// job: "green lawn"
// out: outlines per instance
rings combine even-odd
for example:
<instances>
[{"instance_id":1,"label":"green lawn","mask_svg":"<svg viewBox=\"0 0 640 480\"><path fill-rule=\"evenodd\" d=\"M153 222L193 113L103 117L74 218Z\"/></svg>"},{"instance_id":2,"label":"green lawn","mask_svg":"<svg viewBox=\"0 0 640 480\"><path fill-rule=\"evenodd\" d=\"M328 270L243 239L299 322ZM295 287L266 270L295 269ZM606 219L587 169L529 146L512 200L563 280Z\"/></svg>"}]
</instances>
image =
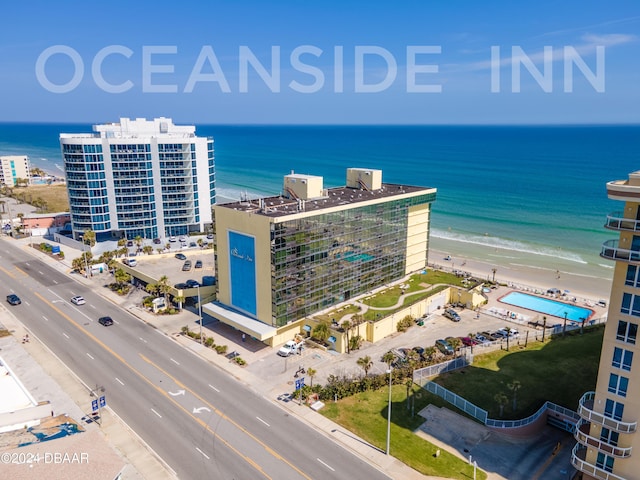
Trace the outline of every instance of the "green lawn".
<instances>
[{"instance_id":1,"label":"green lawn","mask_svg":"<svg viewBox=\"0 0 640 480\"><path fill-rule=\"evenodd\" d=\"M425 420L416 414L412 417L407 407L407 388L402 385L394 385L392 392L392 412L390 454L409 466L426 475L467 480L473 478L473 466L444 450L436 457L437 447L412 432ZM337 403L328 402L320 412L327 417L384 451L386 447L388 388L384 388L378 391L365 392L342 400ZM430 404L446 405L441 399L426 392L416 386L413 390L415 394L414 413ZM477 480L486 480L486 473L478 469Z\"/></svg>"},{"instance_id":2,"label":"green lawn","mask_svg":"<svg viewBox=\"0 0 640 480\"><path fill-rule=\"evenodd\" d=\"M573 410L577 410L577 402L584 393L595 388L599 360L604 328L600 326L592 329L585 329L583 336L576 333L563 338L557 337L551 341L530 343L527 349L517 347L508 352L500 350L488 354L476 356L473 365L461 370L441 375L434 381L457 393L476 405L488 410L490 418L499 419L499 407L494 399L495 394L504 393L510 401L503 411L503 419L521 419L533 414L548 400ZM516 410L513 410L513 395L509 388L515 379L521 384L516 394Z\"/></svg>"},{"instance_id":3,"label":"green lawn","mask_svg":"<svg viewBox=\"0 0 640 480\"><path fill-rule=\"evenodd\" d=\"M575 410L579 399L586 391L593 390L595 386L604 326L598 326L591 329L586 329L583 335L575 333L564 338L560 336L544 343L538 342L528 344L527 348L517 346L483 355L476 355L474 365L459 371L444 375L434 380L480 407L489 411L490 418L499 418L499 409L494 399L495 394L505 393L509 401L503 412L503 419L522 419L535 412L548 400ZM392 393L391 454L423 474L458 479L472 479L472 469L467 463L443 451L438 459L434 457L436 447L412 432L425 420L416 415L412 417L406 407L407 389L402 385L394 385ZM369 391L341 400L337 403L328 402L321 413L381 449L386 450L388 388L375 391ZM415 413L429 404L456 409L440 399L415 386ZM517 393L516 411L512 409L512 393L507 386L517 379L522 386ZM479 472L477 478L484 479L487 474Z\"/></svg>"}]
</instances>

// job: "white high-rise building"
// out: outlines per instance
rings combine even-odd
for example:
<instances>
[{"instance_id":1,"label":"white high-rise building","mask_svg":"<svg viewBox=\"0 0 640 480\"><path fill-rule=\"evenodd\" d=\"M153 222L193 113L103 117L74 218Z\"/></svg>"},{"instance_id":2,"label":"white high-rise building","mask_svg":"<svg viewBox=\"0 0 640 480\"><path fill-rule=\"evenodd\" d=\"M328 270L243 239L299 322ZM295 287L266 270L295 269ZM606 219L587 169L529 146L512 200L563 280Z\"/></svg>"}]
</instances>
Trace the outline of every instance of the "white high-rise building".
<instances>
[{"instance_id":1,"label":"white high-rise building","mask_svg":"<svg viewBox=\"0 0 640 480\"><path fill-rule=\"evenodd\" d=\"M77 239L88 229L95 232L97 241L139 237L158 238L205 230L205 225L212 222L212 206L215 202L215 174L213 139L195 136L195 126L176 126L171 119L161 117L153 120L121 118L119 123L93 125L94 133L78 134L60 134L60 140L69 200L73 236Z\"/></svg>"},{"instance_id":2,"label":"white high-rise building","mask_svg":"<svg viewBox=\"0 0 640 480\"><path fill-rule=\"evenodd\" d=\"M29 157L22 155L13 155L9 156L0 156L0 183L10 187L16 186L16 179L22 179L29 183L30 175L30 168Z\"/></svg>"}]
</instances>

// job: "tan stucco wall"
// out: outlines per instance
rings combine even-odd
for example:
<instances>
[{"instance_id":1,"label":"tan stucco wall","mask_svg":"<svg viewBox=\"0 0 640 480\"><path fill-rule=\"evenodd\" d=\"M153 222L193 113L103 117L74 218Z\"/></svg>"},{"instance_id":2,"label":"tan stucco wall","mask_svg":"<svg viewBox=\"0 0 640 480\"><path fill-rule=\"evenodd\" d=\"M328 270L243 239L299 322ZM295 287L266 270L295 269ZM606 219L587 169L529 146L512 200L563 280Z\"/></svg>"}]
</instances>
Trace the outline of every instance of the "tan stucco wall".
<instances>
[{"instance_id":1,"label":"tan stucco wall","mask_svg":"<svg viewBox=\"0 0 640 480\"><path fill-rule=\"evenodd\" d=\"M405 275L423 268L427 265L428 241L430 210L430 204L426 204L409 207L408 216L406 262Z\"/></svg>"}]
</instances>

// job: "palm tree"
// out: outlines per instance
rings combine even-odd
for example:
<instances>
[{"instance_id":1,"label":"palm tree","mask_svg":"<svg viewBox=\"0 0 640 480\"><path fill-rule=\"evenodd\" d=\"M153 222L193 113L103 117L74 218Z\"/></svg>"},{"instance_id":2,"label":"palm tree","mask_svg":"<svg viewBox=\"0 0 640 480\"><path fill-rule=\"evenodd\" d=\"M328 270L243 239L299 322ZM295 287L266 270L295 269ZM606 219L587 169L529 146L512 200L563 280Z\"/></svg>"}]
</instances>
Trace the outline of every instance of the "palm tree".
<instances>
[{"instance_id":1,"label":"palm tree","mask_svg":"<svg viewBox=\"0 0 640 480\"><path fill-rule=\"evenodd\" d=\"M182 306L185 300L185 296L181 295L177 295L179 296L174 296L174 302L177 302L178 304L178 310L182 310Z\"/></svg>"},{"instance_id":2,"label":"palm tree","mask_svg":"<svg viewBox=\"0 0 640 480\"><path fill-rule=\"evenodd\" d=\"M316 370L312 368L307 368L307 374L309 375L310 379L310 386L312 389L313 385L313 379L316 374L317 374L317 370Z\"/></svg>"},{"instance_id":3,"label":"palm tree","mask_svg":"<svg viewBox=\"0 0 640 480\"><path fill-rule=\"evenodd\" d=\"M362 344L363 340L363 339L360 335L356 335L352 337L351 337L348 345L350 350L355 350L359 349Z\"/></svg>"},{"instance_id":4,"label":"palm tree","mask_svg":"<svg viewBox=\"0 0 640 480\"><path fill-rule=\"evenodd\" d=\"M457 356L459 349L462 345L462 343L460 339L456 337L447 337L446 340L452 347L454 351L454 358L457 357Z\"/></svg>"},{"instance_id":5,"label":"palm tree","mask_svg":"<svg viewBox=\"0 0 640 480\"><path fill-rule=\"evenodd\" d=\"M129 274L121 268L118 268L115 272L114 276L117 284L121 285L125 284L131 280L131 275Z\"/></svg>"},{"instance_id":6,"label":"palm tree","mask_svg":"<svg viewBox=\"0 0 640 480\"><path fill-rule=\"evenodd\" d=\"M514 413L517 407L517 400L516 395L517 391L521 388L521 384L519 380L515 380L506 386L512 391L513 397L513 409Z\"/></svg>"},{"instance_id":7,"label":"palm tree","mask_svg":"<svg viewBox=\"0 0 640 480\"><path fill-rule=\"evenodd\" d=\"M168 276L164 275L159 279L158 284L158 292L165 297L165 304L169 304L168 298L168 294L171 288L171 287L168 282Z\"/></svg>"},{"instance_id":8,"label":"palm tree","mask_svg":"<svg viewBox=\"0 0 640 480\"><path fill-rule=\"evenodd\" d=\"M120 238L117 243L118 247L125 247L127 242L126 238Z\"/></svg>"},{"instance_id":9,"label":"palm tree","mask_svg":"<svg viewBox=\"0 0 640 480\"><path fill-rule=\"evenodd\" d=\"M201 248L203 247L203 239L201 238L200 237L197 241L197 245Z\"/></svg>"},{"instance_id":10,"label":"palm tree","mask_svg":"<svg viewBox=\"0 0 640 480\"><path fill-rule=\"evenodd\" d=\"M150 255L153 251L153 247L149 245L145 245L142 249L143 253L147 254L145 255Z\"/></svg>"},{"instance_id":11,"label":"palm tree","mask_svg":"<svg viewBox=\"0 0 640 480\"><path fill-rule=\"evenodd\" d=\"M139 250L143 242L143 238L139 235L137 235L136 237L135 235L134 241L136 245L138 250Z\"/></svg>"},{"instance_id":12,"label":"palm tree","mask_svg":"<svg viewBox=\"0 0 640 480\"><path fill-rule=\"evenodd\" d=\"M83 244L87 244L91 247L95 246L96 240L96 236L95 232L89 229L88 229L84 231L83 236Z\"/></svg>"},{"instance_id":13,"label":"palm tree","mask_svg":"<svg viewBox=\"0 0 640 480\"><path fill-rule=\"evenodd\" d=\"M388 365L389 369L395 358L395 356L393 352L391 351L387 351L382 357L382 361L386 363Z\"/></svg>"},{"instance_id":14,"label":"palm tree","mask_svg":"<svg viewBox=\"0 0 640 480\"><path fill-rule=\"evenodd\" d=\"M366 357L362 357L357 360L357 364L363 369L365 373L365 377L367 376L368 372L373 365L373 363L370 357L368 356L364 356Z\"/></svg>"},{"instance_id":15,"label":"palm tree","mask_svg":"<svg viewBox=\"0 0 640 480\"><path fill-rule=\"evenodd\" d=\"M432 360L434 355L435 355L437 350L436 349L434 346L429 346L431 347L426 347L424 352L423 355L423 356L429 360Z\"/></svg>"},{"instance_id":16,"label":"palm tree","mask_svg":"<svg viewBox=\"0 0 640 480\"><path fill-rule=\"evenodd\" d=\"M150 283L146 285L145 290L153 296L157 296L159 292L159 285L157 284Z\"/></svg>"},{"instance_id":17,"label":"palm tree","mask_svg":"<svg viewBox=\"0 0 640 480\"><path fill-rule=\"evenodd\" d=\"M352 326L351 322L348 320L344 320L341 324L341 328L345 331L346 335L347 354L348 353L350 353L349 338L349 331Z\"/></svg>"},{"instance_id":18,"label":"palm tree","mask_svg":"<svg viewBox=\"0 0 640 480\"><path fill-rule=\"evenodd\" d=\"M503 416L504 406L508 403L508 399L506 395L503 393L499 393L494 396L494 400L495 400L499 407L499 416L501 417Z\"/></svg>"},{"instance_id":19,"label":"palm tree","mask_svg":"<svg viewBox=\"0 0 640 480\"><path fill-rule=\"evenodd\" d=\"M312 336L323 343L327 340L330 334L329 325L325 322L321 322L315 326L312 332Z\"/></svg>"}]
</instances>

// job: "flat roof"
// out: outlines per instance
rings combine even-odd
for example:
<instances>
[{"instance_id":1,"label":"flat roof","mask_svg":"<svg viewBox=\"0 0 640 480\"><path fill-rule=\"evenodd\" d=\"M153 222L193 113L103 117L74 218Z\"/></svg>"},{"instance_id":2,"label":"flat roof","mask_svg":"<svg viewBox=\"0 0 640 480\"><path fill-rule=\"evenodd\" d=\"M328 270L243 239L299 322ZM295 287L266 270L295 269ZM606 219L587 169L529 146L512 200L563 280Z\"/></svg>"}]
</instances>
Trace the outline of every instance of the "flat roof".
<instances>
[{"instance_id":1,"label":"flat roof","mask_svg":"<svg viewBox=\"0 0 640 480\"><path fill-rule=\"evenodd\" d=\"M244 332L261 341L267 340L275 336L277 332L277 328L273 327L222 304L217 302L213 302L202 305L202 310L208 313L222 322L232 326Z\"/></svg>"},{"instance_id":2,"label":"flat roof","mask_svg":"<svg viewBox=\"0 0 640 480\"><path fill-rule=\"evenodd\" d=\"M374 190L368 190L343 186L327 189L327 195L319 198L300 200L285 197L281 195L243 201L220 204L216 206L273 217L285 216L303 212L317 211L343 205L351 205L367 201L384 199L407 194L414 196L420 193L427 194L436 192L435 187L423 187L384 183L380 189ZM299 202L303 202L303 208Z\"/></svg>"},{"instance_id":3,"label":"flat roof","mask_svg":"<svg viewBox=\"0 0 640 480\"><path fill-rule=\"evenodd\" d=\"M0 356L0 392L3 392L0 396L0 413L5 413L14 412L23 409L32 407L38 404Z\"/></svg>"}]
</instances>

